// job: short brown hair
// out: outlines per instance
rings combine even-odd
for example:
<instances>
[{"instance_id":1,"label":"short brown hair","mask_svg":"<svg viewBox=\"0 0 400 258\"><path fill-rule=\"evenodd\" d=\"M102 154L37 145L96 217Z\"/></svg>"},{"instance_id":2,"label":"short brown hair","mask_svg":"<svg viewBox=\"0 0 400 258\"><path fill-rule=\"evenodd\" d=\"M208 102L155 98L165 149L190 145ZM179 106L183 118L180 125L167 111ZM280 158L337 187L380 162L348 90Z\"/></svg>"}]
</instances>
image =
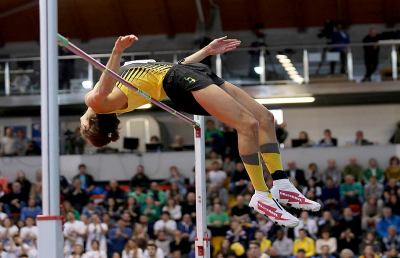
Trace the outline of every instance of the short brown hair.
<instances>
[{"instance_id":1,"label":"short brown hair","mask_svg":"<svg viewBox=\"0 0 400 258\"><path fill-rule=\"evenodd\" d=\"M108 144L112 141L114 142L119 139L119 133L118 128L120 121L115 114L96 114L89 119L89 128L81 128L81 134L87 139L96 147L102 147Z\"/></svg>"}]
</instances>

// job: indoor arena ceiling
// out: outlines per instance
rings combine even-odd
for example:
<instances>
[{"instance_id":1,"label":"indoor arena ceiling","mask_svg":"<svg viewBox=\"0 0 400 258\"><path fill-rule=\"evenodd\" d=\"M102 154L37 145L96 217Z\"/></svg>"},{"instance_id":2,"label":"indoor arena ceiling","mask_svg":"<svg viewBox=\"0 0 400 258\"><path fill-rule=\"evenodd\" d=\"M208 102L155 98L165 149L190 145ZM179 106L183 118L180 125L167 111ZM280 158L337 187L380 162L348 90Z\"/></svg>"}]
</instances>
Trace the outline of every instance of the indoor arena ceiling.
<instances>
[{"instance_id":1,"label":"indoor arena ceiling","mask_svg":"<svg viewBox=\"0 0 400 258\"><path fill-rule=\"evenodd\" d=\"M86 40L99 37L115 36L127 33L154 34L167 34L172 36L177 33L188 32L194 32L196 28L197 18L196 0L58 0L59 6L59 31L70 37ZM220 9L223 30L248 30L258 23L262 24L267 28L295 27L302 29L311 26L321 26L326 19L339 20L346 24L383 23L390 25L400 22L400 1L395 0L267 0L197 0L201 3L206 22L212 20L211 2L215 3ZM0 0L0 43L18 41L39 40L38 0Z\"/></svg>"}]
</instances>

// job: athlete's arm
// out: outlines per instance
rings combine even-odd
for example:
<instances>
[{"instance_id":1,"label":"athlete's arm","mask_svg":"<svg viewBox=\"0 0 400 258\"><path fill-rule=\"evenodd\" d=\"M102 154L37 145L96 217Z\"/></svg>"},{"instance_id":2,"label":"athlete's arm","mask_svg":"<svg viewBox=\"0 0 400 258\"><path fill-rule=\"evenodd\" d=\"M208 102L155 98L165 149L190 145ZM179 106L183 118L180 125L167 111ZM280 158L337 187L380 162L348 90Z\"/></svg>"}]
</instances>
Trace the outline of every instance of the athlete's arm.
<instances>
[{"instance_id":1,"label":"athlete's arm","mask_svg":"<svg viewBox=\"0 0 400 258\"><path fill-rule=\"evenodd\" d=\"M116 80L107 74L107 72L103 72L99 80L96 84L94 88L86 95L85 100L87 106L94 108L97 106L103 106L104 102L109 94L111 93L115 85ZM121 56L124 50L129 47L139 39L134 35L129 35L127 36L123 36L119 37L116 41L110 57L107 63L106 67L114 72L118 72L120 66Z\"/></svg>"},{"instance_id":2,"label":"athlete's arm","mask_svg":"<svg viewBox=\"0 0 400 258\"><path fill-rule=\"evenodd\" d=\"M240 41L236 39L228 39L226 35L223 37L216 39L214 39L210 44L184 59L183 64L199 63L200 62L205 58L211 55L223 54L223 53L231 51L235 49L240 45L241 41Z\"/></svg>"}]
</instances>

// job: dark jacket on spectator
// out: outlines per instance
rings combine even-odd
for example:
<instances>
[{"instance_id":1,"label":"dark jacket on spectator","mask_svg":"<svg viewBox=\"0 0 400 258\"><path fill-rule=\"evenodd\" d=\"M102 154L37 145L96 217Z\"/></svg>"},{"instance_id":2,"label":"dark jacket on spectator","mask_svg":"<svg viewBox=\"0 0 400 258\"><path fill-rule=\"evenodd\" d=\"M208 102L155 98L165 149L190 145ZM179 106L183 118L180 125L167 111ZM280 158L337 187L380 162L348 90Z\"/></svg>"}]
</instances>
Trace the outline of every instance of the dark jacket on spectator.
<instances>
[{"instance_id":1,"label":"dark jacket on spectator","mask_svg":"<svg viewBox=\"0 0 400 258\"><path fill-rule=\"evenodd\" d=\"M307 186L307 183L304 172L302 169L296 169L295 172L295 179L299 185L303 186ZM291 176L291 171L289 170L287 170L285 171L288 177L290 178Z\"/></svg>"},{"instance_id":2,"label":"dark jacket on spectator","mask_svg":"<svg viewBox=\"0 0 400 258\"><path fill-rule=\"evenodd\" d=\"M80 175L79 173L78 175L74 176L73 181L76 179L81 179L81 177L81 176L85 177L85 184L86 188L84 188L82 185L82 179L81 182L81 188L87 190L85 189L87 188L94 185L94 179L92 175L88 174Z\"/></svg>"},{"instance_id":3,"label":"dark jacket on spectator","mask_svg":"<svg viewBox=\"0 0 400 258\"><path fill-rule=\"evenodd\" d=\"M130 181L130 185L131 189L133 189L137 186L141 186L142 188L146 190L148 189L150 184L150 180L147 176L147 175L140 173L138 173L132 177Z\"/></svg>"}]
</instances>

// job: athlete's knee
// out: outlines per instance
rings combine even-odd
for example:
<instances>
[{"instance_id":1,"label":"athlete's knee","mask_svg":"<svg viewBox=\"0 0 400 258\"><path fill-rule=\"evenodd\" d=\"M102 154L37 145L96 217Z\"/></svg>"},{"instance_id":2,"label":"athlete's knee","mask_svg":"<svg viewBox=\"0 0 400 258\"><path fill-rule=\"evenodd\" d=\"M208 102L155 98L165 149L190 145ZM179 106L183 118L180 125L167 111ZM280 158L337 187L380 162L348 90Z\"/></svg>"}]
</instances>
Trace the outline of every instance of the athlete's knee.
<instances>
[{"instance_id":1,"label":"athlete's knee","mask_svg":"<svg viewBox=\"0 0 400 258\"><path fill-rule=\"evenodd\" d=\"M258 135L259 126L259 122L254 116L250 114L246 114L244 117L243 115L241 121L240 119L240 124L238 125L236 129L239 133L250 136L254 136Z\"/></svg>"},{"instance_id":2,"label":"athlete's knee","mask_svg":"<svg viewBox=\"0 0 400 258\"><path fill-rule=\"evenodd\" d=\"M260 127L265 128L267 128L275 125L275 118L272 112L265 108L263 108L262 113L261 111L259 115L258 113L257 120L259 121Z\"/></svg>"}]
</instances>

